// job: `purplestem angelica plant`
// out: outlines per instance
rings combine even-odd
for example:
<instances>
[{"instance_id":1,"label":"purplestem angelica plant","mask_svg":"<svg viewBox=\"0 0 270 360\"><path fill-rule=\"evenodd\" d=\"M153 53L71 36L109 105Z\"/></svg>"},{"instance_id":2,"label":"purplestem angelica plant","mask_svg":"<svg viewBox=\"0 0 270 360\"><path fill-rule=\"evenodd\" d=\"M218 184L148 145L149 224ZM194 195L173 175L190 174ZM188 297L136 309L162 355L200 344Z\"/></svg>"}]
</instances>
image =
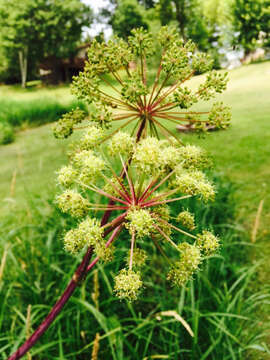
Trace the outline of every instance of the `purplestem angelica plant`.
<instances>
[{"instance_id":1,"label":"purplestem angelica plant","mask_svg":"<svg viewBox=\"0 0 270 360\"><path fill-rule=\"evenodd\" d=\"M184 286L198 269L203 260L214 253L219 247L219 238L207 230L196 234L194 215L180 204L185 198L194 197L206 202L214 198L215 190L203 171L210 163L204 151L196 146L184 145L168 128L169 123L179 124L184 122L191 124L199 131L206 131L207 124L224 129L230 124L230 110L221 103L214 103L208 111L195 111L189 109L200 100L208 101L226 88L227 74L210 71L212 62L207 55L199 53L192 42L183 42L176 30L162 27L155 42L149 33L142 29L135 29L127 41L116 38L106 43L92 42L84 70L74 79L72 90L77 97L90 105L90 117L78 108L63 116L54 127L54 133L57 138L66 138L79 129L84 129L82 136L73 146L70 155L70 163L58 171L58 182L62 189L56 200L60 209L78 220L77 226L64 234L64 249L74 255L85 251L85 255L66 289L47 317L33 334L9 359L13 360L21 358L36 342L54 320L77 287L99 260L107 262L112 260L119 236L124 232L128 233L127 255L121 271L115 276L114 293L121 299L136 300L143 288L142 273L145 262L151 260L145 249L144 243L151 241L160 253L168 261L167 278L176 286ZM207 72L206 79L196 90L190 90L185 84L196 72ZM160 54L160 61L154 81L149 81L147 67L156 51ZM179 213L174 219L170 213L170 203L179 203ZM175 250L175 258L171 258L165 253L169 246ZM176 240L176 233L183 235L183 241ZM132 62L136 64L132 71L128 65ZM119 163L123 169L118 174ZM99 195L99 203L93 200ZM90 261L95 252L95 260Z\"/></svg>"}]
</instances>

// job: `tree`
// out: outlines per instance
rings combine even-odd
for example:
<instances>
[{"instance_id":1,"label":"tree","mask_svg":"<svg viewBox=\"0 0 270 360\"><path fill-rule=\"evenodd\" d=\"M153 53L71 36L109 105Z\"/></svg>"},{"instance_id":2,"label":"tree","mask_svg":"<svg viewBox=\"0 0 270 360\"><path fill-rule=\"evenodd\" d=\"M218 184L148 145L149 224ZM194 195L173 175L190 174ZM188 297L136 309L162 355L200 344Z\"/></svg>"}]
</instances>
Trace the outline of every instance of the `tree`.
<instances>
[{"instance_id":1,"label":"tree","mask_svg":"<svg viewBox=\"0 0 270 360\"><path fill-rule=\"evenodd\" d=\"M22 87L26 87L29 57L35 66L40 60L46 56L51 55L58 57L68 56L74 51L77 42L81 36L83 26L87 26L92 20L92 13L90 8L80 2L80 0L67 0L64 2L60 0L0 0L0 14L1 36L3 40L2 46L6 49L6 53L15 51L18 55Z\"/></svg>"},{"instance_id":2,"label":"tree","mask_svg":"<svg viewBox=\"0 0 270 360\"><path fill-rule=\"evenodd\" d=\"M136 28L143 27L144 29L148 29L148 24L145 18L144 14L145 10L136 0L120 0L117 5L114 13L109 22L112 26L114 33L119 36L123 38L127 38L131 33L131 29Z\"/></svg>"},{"instance_id":3,"label":"tree","mask_svg":"<svg viewBox=\"0 0 270 360\"><path fill-rule=\"evenodd\" d=\"M196 0L159 0L157 7L160 19L162 25L166 25L173 21L177 22L179 29L181 35L184 40L191 39L194 41L201 50L206 50L210 46L208 41L209 35L206 22L201 4Z\"/></svg>"},{"instance_id":4,"label":"tree","mask_svg":"<svg viewBox=\"0 0 270 360\"><path fill-rule=\"evenodd\" d=\"M235 40L236 43L241 45L244 49L245 55L246 55L253 50L258 46L258 41L261 40L262 44L269 42L270 26L270 0L235 0L232 9L234 30L239 33Z\"/></svg>"}]
</instances>

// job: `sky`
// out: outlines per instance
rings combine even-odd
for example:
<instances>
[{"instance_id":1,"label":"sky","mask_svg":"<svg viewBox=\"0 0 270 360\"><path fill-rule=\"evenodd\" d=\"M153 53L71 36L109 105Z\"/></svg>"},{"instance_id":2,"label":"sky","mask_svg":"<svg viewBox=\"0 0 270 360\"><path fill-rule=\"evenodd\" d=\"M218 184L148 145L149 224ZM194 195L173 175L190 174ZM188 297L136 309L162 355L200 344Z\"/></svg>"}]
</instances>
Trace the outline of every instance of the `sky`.
<instances>
[{"instance_id":1,"label":"sky","mask_svg":"<svg viewBox=\"0 0 270 360\"><path fill-rule=\"evenodd\" d=\"M85 33L90 35L92 37L98 34L99 32L104 31L105 37L107 39L111 36L112 32L111 27L107 25L103 24L101 24L95 21L91 26L91 28L85 30ZM93 10L95 14L96 15L101 8L105 8L108 4L108 0L82 0L82 2L90 6Z\"/></svg>"}]
</instances>

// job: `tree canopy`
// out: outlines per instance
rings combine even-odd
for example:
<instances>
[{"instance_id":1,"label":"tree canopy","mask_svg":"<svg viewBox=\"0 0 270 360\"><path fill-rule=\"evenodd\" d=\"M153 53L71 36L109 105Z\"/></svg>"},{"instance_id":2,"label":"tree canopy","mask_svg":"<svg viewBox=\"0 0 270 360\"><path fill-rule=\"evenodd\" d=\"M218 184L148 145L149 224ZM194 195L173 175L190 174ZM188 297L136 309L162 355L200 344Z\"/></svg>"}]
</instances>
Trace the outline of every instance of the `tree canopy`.
<instances>
[{"instance_id":1,"label":"tree canopy","mask_svg":"<svg viewBox=\"0 0 270 360\"><path fill-rule=\"evenodd\" d=\"M25 86L29 57L36 64L46 56L53 55L57 57L68 57L75 49L78 41L81 37L83 27L88 26L92 21L92 13L91 9L79 0L67 0L63 1L59 0L0 0L0 35L2 39L2 45L8 58L9 52L18 54L23 86Z\"/></svg>"}]
</instances>

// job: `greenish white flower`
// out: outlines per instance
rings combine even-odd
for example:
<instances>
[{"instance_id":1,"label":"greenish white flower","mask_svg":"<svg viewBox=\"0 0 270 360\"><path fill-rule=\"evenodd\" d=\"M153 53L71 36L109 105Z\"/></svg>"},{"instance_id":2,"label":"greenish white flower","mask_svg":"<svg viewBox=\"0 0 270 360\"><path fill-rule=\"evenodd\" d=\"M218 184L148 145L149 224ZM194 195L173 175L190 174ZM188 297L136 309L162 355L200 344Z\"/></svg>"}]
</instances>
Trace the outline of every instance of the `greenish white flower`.
<instances>
[{"instance_id":1,"label":"greenish white flower","mask_svg":"<svg viewBox=\"0 0 270 360\"><path fill-rule=\"evenodd\" d=\"M67 187L71 186L74 182L76 178L77 174L76 170L70 165L69 166L65 166L61 168L58 172L58 181L62 186Z\"/></svg>"},{"instance_id":2,"label":"greenish white flower","mask_svg":"<svg viewBox=\"0 0 270 360\"><path fill-rule=\"evenodd\" d=\"M128 134L124 132L120 131L119 131L112 137L108 145L109 153L114 156L119 155L125 155L129 156L132 152L134 148L134 139Z\"/></svg>"},{"instance_id":3,"label":"greenish white flower","mask_svg":"<svg viewBox=\"0 0 270 360\"><path fill-rule=\"evenodd\" d=\"M188 211L183 211L179 213L176 219L177 222L179 222L185 227L190 230L194 230L195 228L195 222L194 215Z\"/></svg>"},{"instance_id":4,"label":"greenish white flower","mask_svg":"<svg viewBox=\"0 0 270 360\"><path fill-rule=\"evenodd\" d=\"M83 136L80 141L80 148L85 150L89 150L95 148L102 139L104 135L104 131L102 128L95 126L90 126L85 132Z\"/></svg>"},{"instance_id":5,"label":"greenish white flower","mask_svg":"<svg viewBox=\"0 0 270 360\"><path fill-rule=\"evenodd\" d=\"M137 299L140 290L143 284L141 278L140 273L136 272L132 270L122 269L119 274L115 277L115 282L114 291L116 295L117 296L121 299L125 299L129 301L133 301Z\"/></svg>"},{"instance_id":6,"label":"greenish white flower","mask_svg":"<svg viewBox=\"0 0 270 360\"><path fill-rule=\"evenodd\" d=\"M148 210L142 209L132 209L130 210L129 210L126 217L128 221L126 224L126 226L131 234L135 232L137 237L141 237L148 236L155 230L153 224L154 226L155 221Z\"/></svg>"},{"instance_id":7,"label":"greenish white flower","mask_svg":"<svg viewBox=\"0 0 270 360\"><path fill-rule=\"evenodd\" d=\"M211 255L218 249L220 245L218 237L217 237L212 233L208 231L204 230L202 233L202 234L197 235L197 239L196 243L199 248L207 255Z\"/></svg>"},{"instance_id":8,"label":"greenish white flower","mask_svg":"<svg viewBox=\"0 0 270 360\"><path fill-rule=\"evenodd\" d=\"M83 198L81 194L74 190L66 190L65 192L58 196L56 200L57 200L58 207L65 213L70 213L73 217L77 217L77 218L85 216L88 211L88 207L89 205L88 201L84 198Z\"/></svg>"}]
</instances>

